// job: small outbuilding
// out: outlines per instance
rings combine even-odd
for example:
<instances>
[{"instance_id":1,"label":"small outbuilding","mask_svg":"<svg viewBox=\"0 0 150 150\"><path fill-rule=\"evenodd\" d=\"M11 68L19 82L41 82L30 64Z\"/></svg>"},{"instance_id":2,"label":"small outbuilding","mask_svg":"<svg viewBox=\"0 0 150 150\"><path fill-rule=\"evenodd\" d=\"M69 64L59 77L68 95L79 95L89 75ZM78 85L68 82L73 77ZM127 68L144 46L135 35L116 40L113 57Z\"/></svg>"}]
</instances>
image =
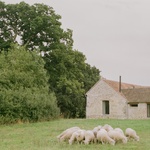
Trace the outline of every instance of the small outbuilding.
<instances>
[{"instance_id":1,"label":"small outbuilding","mask_svg":"<svg viewBox=\"0 0 150 150\"><path fill-rule=\"evenodd\" d=\"M120 79L117 83L117 81L113 81L102 78L86 93L86 118L102 118L121 119L146 119L150 118L150 87L148 87L136 85L124 83L121 83L121 76Z\"/></svg>"}]
</instances>

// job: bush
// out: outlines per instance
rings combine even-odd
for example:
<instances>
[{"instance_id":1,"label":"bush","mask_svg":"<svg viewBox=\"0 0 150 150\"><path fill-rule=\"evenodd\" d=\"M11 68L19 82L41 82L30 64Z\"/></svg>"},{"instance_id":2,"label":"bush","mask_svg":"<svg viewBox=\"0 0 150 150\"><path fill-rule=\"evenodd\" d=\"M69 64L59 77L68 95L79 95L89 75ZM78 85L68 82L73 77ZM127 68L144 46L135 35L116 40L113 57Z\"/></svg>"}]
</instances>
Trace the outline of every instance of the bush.
<instances>
[{"instance_id":1,"label":"bush","mask_svg":"<svg viewBox=\"0 0 150 150\"><path fill-rule=\"evenodd\" d=\"M54 93L49 92L49 87L48 80L49 78L45 69L44 68L45 63L43 59L39 56L37 52L28 51L23 47L18 46L14 44L8 52L9 53L3 52L0 55L0 71L1 69L0 76L0 117L1 123L9 123L21 121L34 121L49 120L58 117L59 113L59 110L57 106L57 102Z\"/></svg>"}]
</instances>

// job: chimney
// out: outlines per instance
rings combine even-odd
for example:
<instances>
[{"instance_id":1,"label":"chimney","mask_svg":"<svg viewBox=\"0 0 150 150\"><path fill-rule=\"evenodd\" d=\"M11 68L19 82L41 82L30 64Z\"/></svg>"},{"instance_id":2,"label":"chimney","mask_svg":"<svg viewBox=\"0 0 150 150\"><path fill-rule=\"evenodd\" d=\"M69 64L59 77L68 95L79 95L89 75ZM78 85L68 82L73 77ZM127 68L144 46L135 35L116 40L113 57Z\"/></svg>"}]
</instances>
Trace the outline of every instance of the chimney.
<instances>
[{"instance_id":1,"label":"chimney","mask_svg":"<svg viewBox=\"0 0 150 150\"><path fill-rule=\"evenodd\" d=\"M119 92L121 92L121 76L119 76Z\"/></svg>"}]
</instances>

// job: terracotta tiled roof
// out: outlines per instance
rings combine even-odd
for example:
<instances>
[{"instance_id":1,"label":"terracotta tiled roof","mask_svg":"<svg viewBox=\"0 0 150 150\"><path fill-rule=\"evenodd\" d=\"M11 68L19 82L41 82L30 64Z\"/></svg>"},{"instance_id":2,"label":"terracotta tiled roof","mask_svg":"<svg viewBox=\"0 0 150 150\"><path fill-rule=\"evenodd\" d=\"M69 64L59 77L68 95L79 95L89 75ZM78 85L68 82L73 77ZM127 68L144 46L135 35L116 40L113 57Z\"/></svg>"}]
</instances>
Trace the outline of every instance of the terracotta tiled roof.
<instances>
[{"instance_id":1,"label":"terracotta tiled roof","mask_svg":"<svg viewBox=\"0 0 150 150\"><path fill-rule=\"evenodd\" d=\"M104 79L105 82L115 90L118 92L119 92L119 82L110 80ZM139 88L143 87L143 86L131 84L125 83L121 83L121 89L128 89Z\"/></svg>"},{"instance_id":2,"label":"terracotta tiled roof","mask_svg":"<svg viewBox=\"0 0 150 150\"><path fill-rule=\"evenodd\" d=\"M122 92L128 101L129 103L144 102L149 102L150 104L150 88L135 88L133 89L123 89Z\"/></svg>"},{"instance_id":3,"label":"terracotta tiled roof","mask_svg":"<svg viewBox=\"0 0 150 150\"><path fill-rule=\"evenodd\" d=\"M131 84L125 83L121 83L121 93L119 93L123 96L125 96L125 97L129 103L144 102L150 102L150 87L143 86ZM119 92L119 82L110 80L102 79L117 92Z\"/></svg>"}]
</instances>

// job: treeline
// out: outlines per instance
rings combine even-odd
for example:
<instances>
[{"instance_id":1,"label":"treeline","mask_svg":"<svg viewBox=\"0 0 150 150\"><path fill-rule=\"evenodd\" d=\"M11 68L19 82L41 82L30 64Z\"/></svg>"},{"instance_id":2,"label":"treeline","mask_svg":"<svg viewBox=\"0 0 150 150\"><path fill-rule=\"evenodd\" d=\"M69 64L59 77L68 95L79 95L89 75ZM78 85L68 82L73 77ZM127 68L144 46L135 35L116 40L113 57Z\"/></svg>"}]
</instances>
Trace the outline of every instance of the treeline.
<instances>
[{"instance_id":1,"label":"treeline","mask_svg":"<svg viewBox=\"0 0 150 150\"><path fill-rule=\"evenodd\" d=\"M62 29L60 20L61 16L55 13L52 7L42 4L38 4L30 5L24 2L16 4L6 4L0 0L0 43L0 123L6 123L21 121L32 121L49 120L60 116L68 118L85 117L85 109L86 105L85 98L85 94L94 84L100 78L99 71L96 67L92 67L86 63L86 59L85 55L77 50L73 50L72 30L68 29L66 31Z\"/></svg>"}]
</instances>

